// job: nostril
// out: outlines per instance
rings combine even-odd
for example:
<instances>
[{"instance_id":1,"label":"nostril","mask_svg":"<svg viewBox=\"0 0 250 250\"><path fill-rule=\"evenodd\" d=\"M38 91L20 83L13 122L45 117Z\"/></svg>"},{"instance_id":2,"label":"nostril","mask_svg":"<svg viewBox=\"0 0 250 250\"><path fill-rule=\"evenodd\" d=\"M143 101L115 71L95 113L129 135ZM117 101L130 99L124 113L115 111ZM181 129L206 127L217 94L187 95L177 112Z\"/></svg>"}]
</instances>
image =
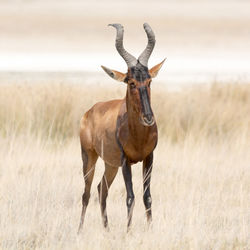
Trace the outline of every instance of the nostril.
<instances>
[{"instance_id":1,"label":"nostril","mask_svg":"<svg viewBox=\"0 0 250 250\"><path fill-rule=\"evenodd\" d=\"M153 115L143 115L142 117L141 115L141 120L143 125L146 126L152 126L154 123L155 122L154 119Z\"/></svg>"}]
</instances>

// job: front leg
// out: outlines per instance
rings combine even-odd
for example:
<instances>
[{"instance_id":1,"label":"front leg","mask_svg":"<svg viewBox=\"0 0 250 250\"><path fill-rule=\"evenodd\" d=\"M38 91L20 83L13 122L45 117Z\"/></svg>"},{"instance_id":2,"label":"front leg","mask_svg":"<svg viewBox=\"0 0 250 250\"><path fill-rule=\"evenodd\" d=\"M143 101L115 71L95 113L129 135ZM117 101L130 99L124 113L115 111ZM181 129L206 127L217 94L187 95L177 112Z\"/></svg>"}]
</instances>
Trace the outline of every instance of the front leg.
<instances>
[{"instance_id":1,"label":"front leg","mask_svg":"<svg viewBox=\"0 0 250 250\"><path fill-rule=\"evenodd\" d=\"M150 223L152 220L152 212L151 207L152 201L150 191L150 187L151 175L153 164L153 152L152 152L144 159L143 164L143 199L146 211L147 219L148 222Z\"/></svg>"},{"instance_id":2,"label":"front leg","mask_svg":"<svg viewBox=\"0 0 250 250\"><path fill-rule=\"evenodd\" d=\"M131 168L131 164L123 152L122 159L122 169L123 177L125 182L127 194L127 200L126 198L127 208L127 215L128 213L127 220L128 218L127 225L128 232L131 224L133 211L134 203L134 196L132 180Z\"/></svg>"}]
</instances>

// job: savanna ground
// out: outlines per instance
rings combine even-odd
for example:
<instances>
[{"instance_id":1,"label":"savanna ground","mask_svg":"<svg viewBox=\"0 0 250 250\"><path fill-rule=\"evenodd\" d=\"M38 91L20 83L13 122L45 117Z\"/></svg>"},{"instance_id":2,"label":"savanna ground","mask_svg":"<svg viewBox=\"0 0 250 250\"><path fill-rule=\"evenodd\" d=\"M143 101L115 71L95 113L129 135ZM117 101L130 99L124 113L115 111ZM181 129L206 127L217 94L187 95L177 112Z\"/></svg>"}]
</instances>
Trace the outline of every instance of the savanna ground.
<instances>
[{"instance_id":1,"label":"savanna ground","mask_svg":"<svg viewBox=\"0 0 250 250\"><path fill-rule=\"evenodd\" d=\"M125 92L125 86L116 85L110 89L101 85L89 86L56 81L45 84L33 84L29 82L10 83L6 84L1 79L0 92L0 249L250 249L250 88L250 84L224 84L216 83L185 88L177 92L168 91L166 87L152 86L152 104L158 124L159 132L159 142L156 150L152 178L153 222L151 226L147 227L142 197L142 172L140 164L133 165L133 179L135 195L135 204L132 228L130 232L126 234L126 195L121 170L118 174L110 190L107 207L110 225L110 233L103 230L96 187L102 176L104 168L102 160L98 160L83 232L80 236L77 232L81 209L81 197L84 186L78 134L80 116L96 102L123 97Z\"/></svg>"}]
</instances>

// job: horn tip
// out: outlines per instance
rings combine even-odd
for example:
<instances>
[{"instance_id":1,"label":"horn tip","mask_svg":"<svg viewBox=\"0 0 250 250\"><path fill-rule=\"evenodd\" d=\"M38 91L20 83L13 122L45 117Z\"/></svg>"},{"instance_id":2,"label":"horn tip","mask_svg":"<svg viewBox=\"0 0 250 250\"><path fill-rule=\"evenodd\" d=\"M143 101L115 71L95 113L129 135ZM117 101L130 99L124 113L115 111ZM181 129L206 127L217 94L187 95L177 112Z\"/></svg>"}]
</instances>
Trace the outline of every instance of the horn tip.
<instances>
[{"instance_id":1,"label":"horn tip","mask_svg":"<svg viewBox=\"0 0 250 250\"><path fill-rule=\"evenodd\" d=\"M108 26L111 26L117 28L115 29L119 28L123 28L124 27L120 24L118 23L114 23L112 24L108 24Z\"/></svg>"},{"instance_id":2,"label":"horn tip","mask_svg":"<svg viewBox=\"0 0 250 250\"><path fill-rule=\"evenodd\" d=\"M144 23L143 26L145 31L148 33L148 32L151 33L152 36L154 36L154 33L151 27L148 23Z\"/></svg>"}]
</instances>

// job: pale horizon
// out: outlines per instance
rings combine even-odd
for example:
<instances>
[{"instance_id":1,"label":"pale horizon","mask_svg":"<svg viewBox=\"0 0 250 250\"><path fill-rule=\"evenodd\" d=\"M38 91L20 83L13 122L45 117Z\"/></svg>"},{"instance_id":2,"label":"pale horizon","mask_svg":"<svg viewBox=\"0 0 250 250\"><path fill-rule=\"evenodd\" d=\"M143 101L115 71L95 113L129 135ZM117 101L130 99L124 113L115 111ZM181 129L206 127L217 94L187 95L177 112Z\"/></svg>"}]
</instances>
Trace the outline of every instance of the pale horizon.
<instances>
[{"instance_id":1,"label":"pale horizon","mask_svg":"<svg viewBox=\"0 0 250 250\"><path fill-rule=\"evenodd\" d=\"M19 1L7 2L1 1L0 20L2 29L0 29L0 72L69 72L73 71L88 72L101 72L100 65L104 65L122 71L126 70L126 66L115 49L114 42L115 32L111 27L107 27L107 23L118 22L123 24L125 29L124 42L126 49L137 56L141 53L146 44L146 36L141 24L147 22L154 28L157 44L148 64L152 66L165 58L168 58L161 74L176 81L189 81L193 77L197 77L203 81L209 81L214 78L224 80L240 79L250 80L250 55L249 51L250 37L249 33L250 23L249 9L250 5L247 1L229 1L225 6L225 1L159 1L153 2L148 0L143 6L139 0L132 4L114 1L108 1L88 3L84 1L56 1Z\"/></svg>"}]
</instances>

